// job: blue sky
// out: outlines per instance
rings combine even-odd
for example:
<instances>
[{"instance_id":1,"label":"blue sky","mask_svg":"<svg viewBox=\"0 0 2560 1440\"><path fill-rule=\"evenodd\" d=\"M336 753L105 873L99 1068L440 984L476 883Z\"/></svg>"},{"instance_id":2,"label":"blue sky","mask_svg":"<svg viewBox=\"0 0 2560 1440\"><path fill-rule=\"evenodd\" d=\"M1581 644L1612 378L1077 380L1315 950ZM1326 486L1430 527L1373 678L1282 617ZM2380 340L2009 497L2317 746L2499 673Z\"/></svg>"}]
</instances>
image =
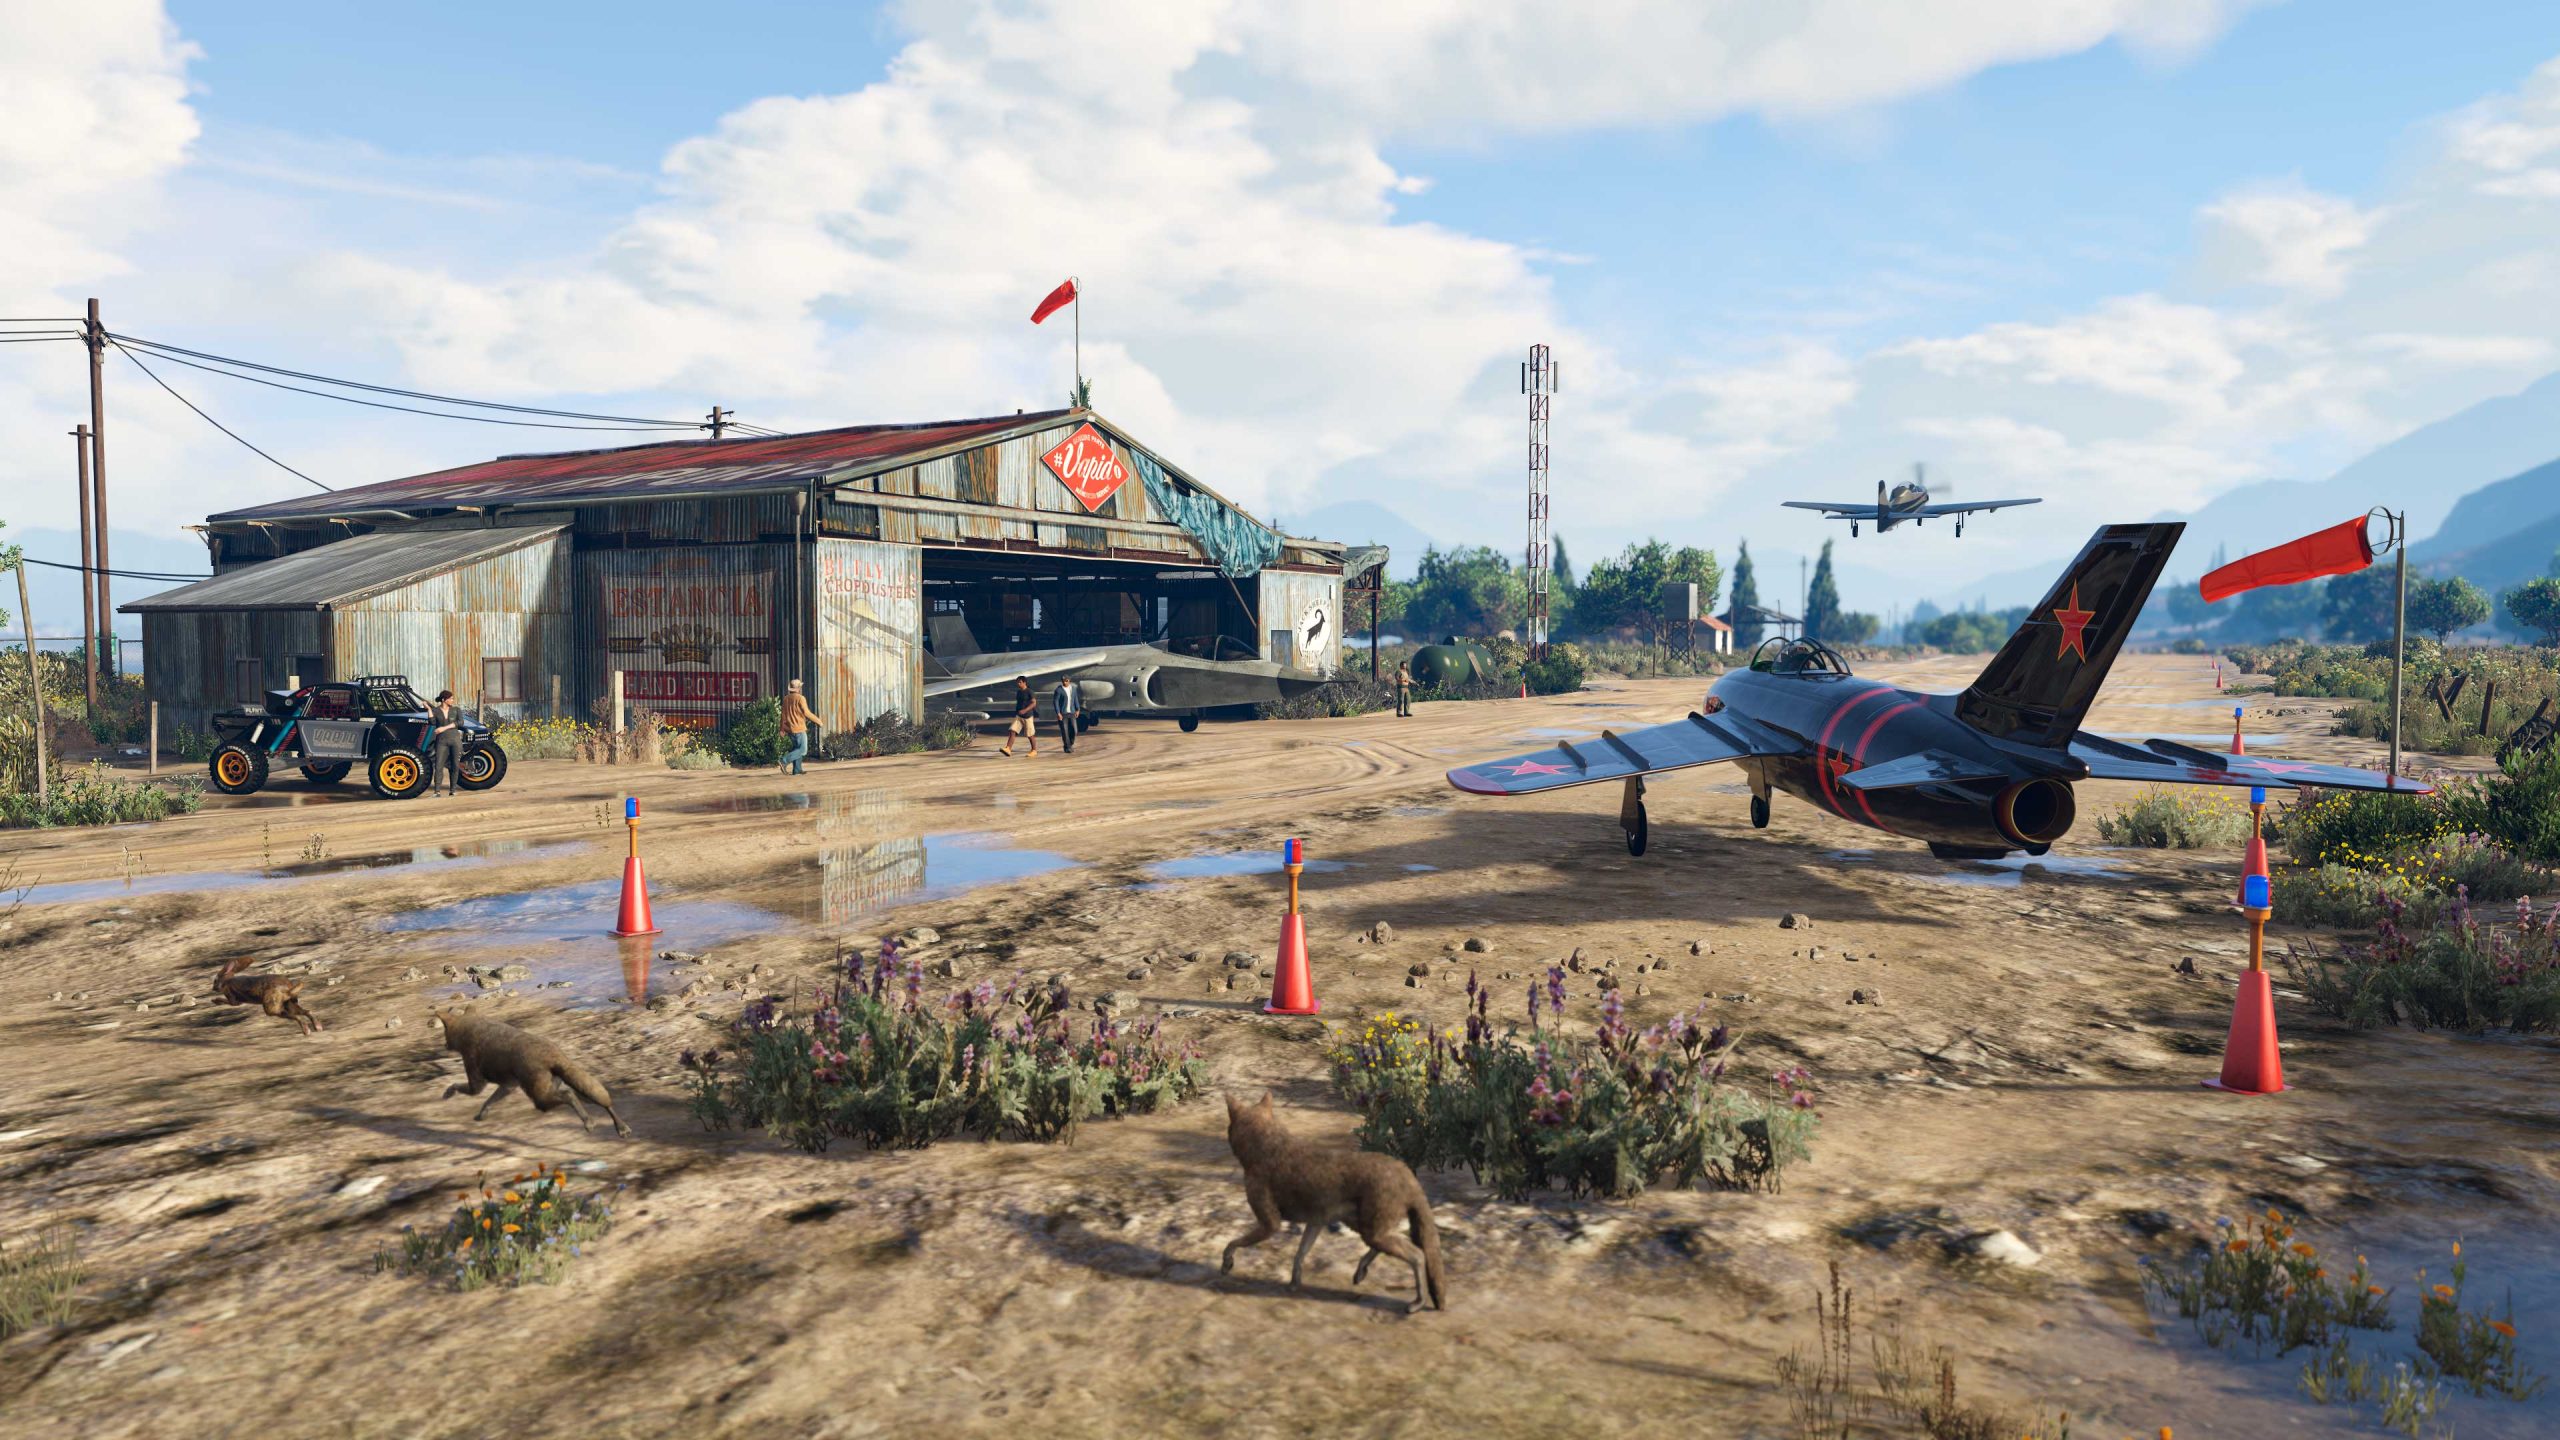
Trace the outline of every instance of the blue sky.
<instances>
[{"instance_id":1,"label":"blue sky","mask_svg":"<svg viewBox=\"0 0 2560 1440\"><path fill-rule=\"evenodd\" d=\"M690 415L715 398L771 425L919 419L1052 403L1065 386L1064 338L1021 317L1062 272L1087 277L1087 360L1102 408L1238 496L1294 517L1353 500L1389 505L1446 540L1514 543L1521 348L1550 340L1567 369L1556 429L1559 528L1587 560L1643 534L1790 557L1825 532L1765 507L1780 494L1870 494L1875 480L1926 459L1963 494L2047 493L2037 518L1964 541L1861 551L1861 584L1920 589L2072 549L2093 519L2195 504L2251 479L2319 476L2386 439L2559 368L2560 14L2547 5L2080 0L2068 7L1637 0L1580 13L1513 0L1368 5L955 3L884 12L818 4L363 7L102 1L0 22L1 74L63 161L0 169L0 241L26 256L5 314L102 294L119 329L283 363L502 399ZM170 377L236 429L337 485L593 438L394 419L199 377ZM172 540L206 511L299 488L127 374L113 391L131 524ZM0 356L0 420L52 429L82 398L19 346ZM15 457L0 475L36 498L13 527L64 522L51 465Z\"/></svg>"}]
</instances>

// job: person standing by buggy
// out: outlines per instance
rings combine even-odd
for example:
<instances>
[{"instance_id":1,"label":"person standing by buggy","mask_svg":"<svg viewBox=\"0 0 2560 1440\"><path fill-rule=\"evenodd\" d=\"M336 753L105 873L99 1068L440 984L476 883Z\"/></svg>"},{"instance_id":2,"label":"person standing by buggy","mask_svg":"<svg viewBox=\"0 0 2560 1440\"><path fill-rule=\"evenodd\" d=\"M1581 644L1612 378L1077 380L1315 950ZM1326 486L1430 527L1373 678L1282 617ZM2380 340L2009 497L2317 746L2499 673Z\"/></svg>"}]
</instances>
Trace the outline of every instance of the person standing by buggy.
<instances>
[{"instance_id":1,"label":"person standing by buggy","mask_svg":"<svg viewBox=\"0 0 2560 1440\"><path fill-rule=\"evenodd\" d=\"M460 712L450 689L440 690L429 706L429 775L431 787L441 778L444 795L457 794L464 746Z\"/></svg>"},{"instance_id":2,"label":"person standing by buggy","mask_svg":"<svg viewBox=\"0 0 2560 1440\"><path fill-rule=\"evenodd\" d=\"M1062 750L1068 754L1072 753L1081 723L1081 700L1080 691L1074 679L1061 677L1052 693L1052 704L1060 727Z\"/></svg>"},{"instance_id":3,"label":"person standing by buggy","mask_svg":"<svg viewBox=\"0 0 2560 1440\"><path fill-rule=\"evenodd\" d=\"M789 744L779 767L794 775L805 774L803 763L810 751L812 729L822 723L806 703L801 679L790 680L781 704L781 726Z\"/></svg>"},{"instance_id":4,"label":"person standing by buggy","mask_svg":"<svg viewBox=\"0 0 2560 1440\"><path fill-rule=\"evenodd\" d=\"M1007 739L1000 752L1009 758L1013 753L1013 739L1018 736L1028 739L1030 755L1037 755L1036 718L1037 698L1025 677L1017 676L1014 682L1013 715L1008 728Z\"/></svg>"}]
</instances>

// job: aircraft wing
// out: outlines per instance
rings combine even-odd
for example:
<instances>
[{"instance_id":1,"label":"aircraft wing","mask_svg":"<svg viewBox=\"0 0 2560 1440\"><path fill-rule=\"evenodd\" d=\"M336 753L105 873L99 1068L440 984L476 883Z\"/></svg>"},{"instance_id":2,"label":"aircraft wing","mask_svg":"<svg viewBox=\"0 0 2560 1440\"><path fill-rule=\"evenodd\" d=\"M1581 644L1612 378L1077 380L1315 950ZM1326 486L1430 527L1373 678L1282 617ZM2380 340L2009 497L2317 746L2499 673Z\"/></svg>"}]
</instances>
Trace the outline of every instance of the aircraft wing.
<instances>
[{"instance_id":1,"label":"aircraft wing","mask_svg":"<svg viewBox=\"0 0 2560 1440\"><path fill-rule=\"evenodd\" d=\"M1780 502L1787 508L1799 508L1825 512L1828 518L1871 517L1876 513L1876 504L1872 501L1840 503L1797 501Z\"/></svg>"},{"instance_id":2,"label":"aircraft wing","mask_svg":"<svg viewBox=\"0 0 2560 1440\"><path fill-rule=\"evenodd\" d=\"M1107 657L1101 652L1067 653L1049 652L1025 658L1021 663L1001 664L929 681L924 688L923 698L928 701L941 701L1009 685L1017 678L1037 681L1103 662Z\"/></svg>"},{"instance_id":3,"label":"aircraft wing","mask_svg":"<svg viewBox=\"0 0 2560 1440\"><path fill-rule=\"evenodd\" d=\"M1686 719L1618 735L1605 731L1598 739L1561 743L1554 748L1451 770L1446 777L1458 789L1476 794L1509 795L1533 793L1724 761L1800 752L1800 742L1727 711L1711 716L1691 713Z\"/></svg>"},{"instance_id":4,"label":"aircraft wing","mask_svg":"<svg viewBox=\"0 0 2560 1440\"><path fill-rule=\"evenodd\" d=\"M2006 771L1931 749L1868 766L1835 777L1834 785L1855 791L1870 792L1944 783L1981 782L2011 778Z\"/></svg>"},{"instance_id":5,"label":"aircraft wing","mask_svg":"<svg viewBox=\"0 0 2560 1440\"><path fill-rule=\"evenodd\" d=\"M2041 503L2039 498L2009 499L1978 502L1946 502L1927 505L1906 513L1925 518L1994 510L2003 508Z\"/></svg>"},{"instance_id":6,"label":"aircraft wing","mask_svg":"<svg viewBox=\"0 0 2560 1440\"><path fill-rule=\"evenodd\" d=\"M2432 787L2402 775L2396 788L2383 772L2311 762L2212 752L2154 738L2139 747L2080 732L2071 740L2068 753L2088 766L2089 778L2173 784L2199 784L2277 788L2313 787L2420 794L2432 793Z\"/></svg>"}]
</instances>

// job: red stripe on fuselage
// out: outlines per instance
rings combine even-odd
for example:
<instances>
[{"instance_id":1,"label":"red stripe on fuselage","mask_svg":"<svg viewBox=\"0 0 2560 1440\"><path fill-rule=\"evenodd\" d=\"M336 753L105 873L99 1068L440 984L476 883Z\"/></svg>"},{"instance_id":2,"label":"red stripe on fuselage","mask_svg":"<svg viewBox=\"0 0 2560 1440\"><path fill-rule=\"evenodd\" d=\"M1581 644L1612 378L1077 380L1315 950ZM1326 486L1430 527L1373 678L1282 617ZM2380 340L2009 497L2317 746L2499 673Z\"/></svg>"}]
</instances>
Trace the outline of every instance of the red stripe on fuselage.
<instances>
[{"instance_id":1,"label":"red stripe on fuselage","mask_svg":"<svg viewBox=\"0 0 2560 1440\"><path fill-rule=\"evenodd\" d=\"M1918 701L1906 700L1884 710L1868 724L1858 741L1852 755L1854 765L1863 768L1866 751L1884 725L1897 714L1917 707ZM1896 833L1876 816L1864 791L1856 791L1856 795L1860 808L1870 824L1889 833Z\"/></svg>"},{"instance_id":2,"label":"red stripe on fuselage","mask_svg":"<svg viewBox=\"0 0 2560 1440\"><path fill-rule=\"evenodd\" d=\"M1839 753L1832 750L1831 743L1835 730L1849 713L1868 700L1899 693L1881 685L1861 693L1836 708L1826 722L1817 743L1815 757L1819 792L1841 818L1852 818L1833 787L1829 755Z\"/></svg>"}]
</instances>

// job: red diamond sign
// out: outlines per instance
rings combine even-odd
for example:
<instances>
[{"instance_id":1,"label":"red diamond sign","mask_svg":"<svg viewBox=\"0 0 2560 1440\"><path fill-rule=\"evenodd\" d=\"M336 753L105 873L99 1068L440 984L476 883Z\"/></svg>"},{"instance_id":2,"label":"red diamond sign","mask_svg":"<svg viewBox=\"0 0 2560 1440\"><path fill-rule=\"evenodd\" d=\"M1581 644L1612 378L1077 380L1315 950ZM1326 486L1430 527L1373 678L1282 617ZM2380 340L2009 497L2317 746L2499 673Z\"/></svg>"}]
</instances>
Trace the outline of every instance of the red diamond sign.
<instances>
[{"instance_id":1,"label":"red diamond sign","mask_svg":"<svg viewBox=\"0 0 2560 1440\"><path fill-rule=\"evenodd\" d=\"M1043 456L1043 463L1089 511L1098 511L1129 478L1129 473L1114 453L1107 439L1089 422Z\"/></svg>"}]
</instances>

